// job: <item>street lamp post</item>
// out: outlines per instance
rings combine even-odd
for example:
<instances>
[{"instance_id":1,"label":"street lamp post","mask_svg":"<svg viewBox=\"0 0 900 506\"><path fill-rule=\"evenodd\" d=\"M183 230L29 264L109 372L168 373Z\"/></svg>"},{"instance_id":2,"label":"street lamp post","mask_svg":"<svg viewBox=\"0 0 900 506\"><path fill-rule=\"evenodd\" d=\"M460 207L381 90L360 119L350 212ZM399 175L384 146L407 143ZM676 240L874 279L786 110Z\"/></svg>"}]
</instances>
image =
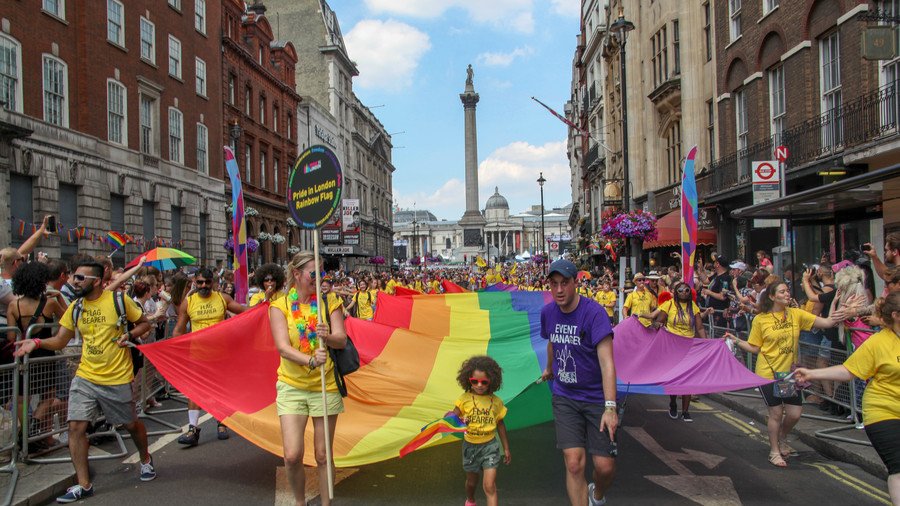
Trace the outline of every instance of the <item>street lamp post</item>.
<instances>
[{"instance_id":1,"label":"street lamp post","mask_svg":"<svg viewBox=\"0 0 900 506\"><path fill-rule=\"evenodd\" d=\"M544 220L545 211L544 208L544 199L543 186L546 181L541 172L537 181L540 188L541 212L541 240L542 248L544 247L545 239L546 238L544 230L545 225ZM547 252L541 257L544 261L544 267L543 269L545 276L547 271L547 258L545 258L549 252Z\"/></svg>"},{"instance_id":2,"label":"street lamp post","mask_svg":"<svg viewBox=\"0 0 900 506\"><path fill-rule=\"evenodd\" d=\"M622 149L623 171L623 206L626 213L630 211L630 185L628 139L627 92L626 50L627 33L635 29L634 24L624 18L624 8L620 5L617 19L610 27L611 32L616 33L620 46L620 87L622 99ZM637 253L635 240L630 240L630 256L635 257L639 262L639 254Z\"/></svg>"}]
</instances>

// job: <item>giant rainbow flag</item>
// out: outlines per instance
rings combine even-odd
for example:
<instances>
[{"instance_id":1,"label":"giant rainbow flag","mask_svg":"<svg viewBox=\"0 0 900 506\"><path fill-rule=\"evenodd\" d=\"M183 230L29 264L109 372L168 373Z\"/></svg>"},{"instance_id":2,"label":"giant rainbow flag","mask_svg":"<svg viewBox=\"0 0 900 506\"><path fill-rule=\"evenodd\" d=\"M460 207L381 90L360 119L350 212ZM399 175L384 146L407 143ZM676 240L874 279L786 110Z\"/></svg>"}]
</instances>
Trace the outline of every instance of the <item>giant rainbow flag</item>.
<instances>
[{"instance_id":1,"label":"giant rainbow flag","mask_svg":"<svg viewBox=\"0 0 900 506\"><path fill-rule=\"evenodd\" d=\"M355 466L392 458L430 422L442 418L462 391L455 378L462 361L476 354L489 354L499 362L504 372L502 389L497 392L509 408L507 427L514 429L551 420L550 394L547 383L535 384L546 364L546 341L539 336L540 309L551 300L548 292L504 291L397 297L379 293L374 321L347 319L346 327L360 353L361 369L346 378L350 395L344 399L345 413L339 417L333 451L337 466ZM139 347L172 385L248 440L273 453L282 455L280 427L274 404L278 354L271 339L266 303L218 324L193 333ZM646 329L634 319L628 319L617 327L614 347L620 392L668 394L704 393L753 387L767 382L746 369L731 355L722 340L694 340ZM308 448L312 447L311 423L306 434ZM453 437L429 442L426 446L452 441ZM306 462L312 464L312 453L307 451Z\"/></svg>"},{"instance_id":2,"label":"giant rainbow flag","mask_svg":"<svg viewBox=\"0 0 900 506\"><path fill-rule=\"evenodd\" d=\"M226 167L232 188L232 223L233 257L232 268L234 272L235 295L234 299L241 304L246 304L249 290L249 275L247 255L247 249L248 245L243 194L239 168L235 159L234 153L230 147L224 146Z\"/></svg>"},{"instance_id":3,"label":"giant rainbow flag","mask_svg":"<svg viewBox=\"0 0 900 506\"><path fill-rule=\"evenodd\" d=\"M689 152L684 163L681 194L681 251L683 279L690 287L694 289L694 264L697 244L698 224L698 195L694 171L697 148L695 144Z\"/></svg>"}]
</instances>

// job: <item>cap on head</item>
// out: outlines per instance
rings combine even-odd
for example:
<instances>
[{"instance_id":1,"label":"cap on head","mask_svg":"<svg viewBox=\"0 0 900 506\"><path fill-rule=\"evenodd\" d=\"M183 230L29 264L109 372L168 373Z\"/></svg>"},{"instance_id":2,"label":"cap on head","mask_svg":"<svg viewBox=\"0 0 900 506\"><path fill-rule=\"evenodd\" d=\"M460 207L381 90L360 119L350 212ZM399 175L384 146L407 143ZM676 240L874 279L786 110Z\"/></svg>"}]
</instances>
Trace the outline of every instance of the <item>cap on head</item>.
<instances>
[{"instance_id":1,"label":"cap on head","mask_svg":"<svg viewBox=\"0 0 900 506\"><path fill-rule=\"evenodd\" d=\"M647 279L655 280L659 280L660 276L658 272L654 270L652 270L647 274Z\"/></svg>"},{"instance_id":2,"label":"cap on head","mask_svg":"<svg viewBox=\"0 0 900 506\"><path fill-rule=\"evenodd\" d=\"M729 268L734 269L738 269L742 271L746 271L748 267L744 262L740 261L735 261L735 262L730 263Z\"/></svg>"},{"instance_id":3,"label":"cap on head","mask_svg":"<svg viewBox=\"0 0 900 506\"><path fill-rule=\"evenodd\" d=\"M559 259L550 264L548 276L554 273L560 273L563 277L575 279L578 271L574 263L565 259Z\"/></svg>"}]
</instances>

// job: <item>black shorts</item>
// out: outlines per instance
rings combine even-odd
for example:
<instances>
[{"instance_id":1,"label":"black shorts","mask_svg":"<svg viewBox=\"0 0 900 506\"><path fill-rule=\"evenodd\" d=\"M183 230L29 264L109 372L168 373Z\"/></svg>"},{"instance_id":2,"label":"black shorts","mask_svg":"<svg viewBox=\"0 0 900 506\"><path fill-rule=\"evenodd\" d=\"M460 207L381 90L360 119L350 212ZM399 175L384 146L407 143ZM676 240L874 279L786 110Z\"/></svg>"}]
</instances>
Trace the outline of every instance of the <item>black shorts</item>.
<instances>
[{"instance_id":1,"label":"black shorts","mask_svg":"<svg viewBox=\"0 0 900 506\"><path fill-rule=\"evenodd\" d=\"M590 454L605 457L614 457L611 453L611 444L608 434L599 430L600 422L605 408L604 404L583 402L556 395L551 398L557 439L557 448L562 450L573 448L585 448Z\"/></svg>"},{"instance_id":2,"label":"black shorts","mask_svg":"<svg viewBox=\"0 0 900 506\"><path fill-rule=\"evenodd\" d=\"M888 469L888 475L894 475L900 473L900 419L890 419L865 426L865 431L873 446Z\"/></svg>"},{"instance_id":3,"label":"black shorts","mask_svg":"<svg viewBox=\"0 0 900 506\"><path fill-rule=\"evenodd\" d=\"M783 405L791 405L802 406L802 398L799 391L792 397L784 398L774 396L774 388L775 382L760 386L759 389L764 401L767 406L772 407Z\"/></svg>"}]
</instances>

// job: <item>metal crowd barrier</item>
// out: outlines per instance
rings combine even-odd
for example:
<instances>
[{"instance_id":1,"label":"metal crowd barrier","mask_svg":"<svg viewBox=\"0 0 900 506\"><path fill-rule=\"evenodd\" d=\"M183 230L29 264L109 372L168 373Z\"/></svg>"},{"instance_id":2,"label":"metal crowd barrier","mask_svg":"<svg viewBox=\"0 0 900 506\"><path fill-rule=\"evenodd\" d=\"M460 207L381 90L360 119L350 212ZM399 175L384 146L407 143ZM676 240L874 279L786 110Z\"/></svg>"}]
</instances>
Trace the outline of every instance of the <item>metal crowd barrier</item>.
<instances>
[{"instance_id":1,"label":"metal crowd barrier","mask_svg":"<svg viewBox=\"0 0 900 506\"><path fill-rule=\"evenodd\" d=\"M177 428L180 432L180 427L161 421L152 415L187 411L187 399L182 395L174 391L169 383L165 380L152 363L145 360L143 375L141 383L141 392L142 406L145 406L147 401L161 394L167 399L183 404L182 407L161 409L155 408L144 408L142 412L143 416L161 424ZM171 338L174 330L174 325L177 321L177 317L170 317L165 319L165 332L163 340Z\"/></svg>"},{"instance_id":2,"label":"metal crowd barrier","mask_svg":"<svg viewBox=\"0 0 900 506\"><path fill-rule=\"evenodd\" d=\"M19 388L19 373L20 361L17 357L12 363L0 365L0 473L10 475L9 484L2 503L5 506L11 505L19 475L17 464L18 459L17 428L18 424ZM0 327L3 345L7 344L7 336L10 332L15 334L15 342L21 341L21 332L17 327Z\"/></svg>"}]
</instances>

